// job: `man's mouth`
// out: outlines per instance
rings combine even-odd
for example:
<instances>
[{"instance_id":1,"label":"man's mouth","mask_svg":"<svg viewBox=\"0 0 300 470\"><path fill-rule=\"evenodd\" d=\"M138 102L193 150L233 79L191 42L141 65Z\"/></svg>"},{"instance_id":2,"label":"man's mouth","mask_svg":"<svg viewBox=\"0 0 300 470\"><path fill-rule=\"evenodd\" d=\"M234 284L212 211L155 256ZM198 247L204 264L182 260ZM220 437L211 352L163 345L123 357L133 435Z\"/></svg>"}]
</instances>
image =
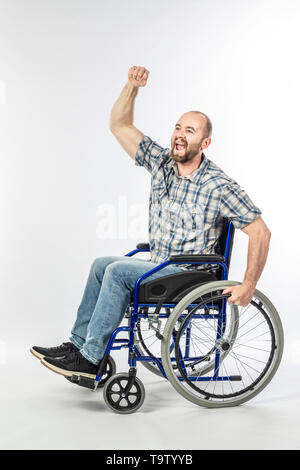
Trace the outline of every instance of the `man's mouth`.
<instances>
[{"instance_id":1,"label":"man's mouth","mask_svg":"<svg viewBox=\"0 0 300 470\"><path fill-rule=\"evenodd\" d=\"M181 151L185 149L186 147L186 145L182 143L176 142L175 144L175 148L177 151Z\"/></svg>"}]
</instances>

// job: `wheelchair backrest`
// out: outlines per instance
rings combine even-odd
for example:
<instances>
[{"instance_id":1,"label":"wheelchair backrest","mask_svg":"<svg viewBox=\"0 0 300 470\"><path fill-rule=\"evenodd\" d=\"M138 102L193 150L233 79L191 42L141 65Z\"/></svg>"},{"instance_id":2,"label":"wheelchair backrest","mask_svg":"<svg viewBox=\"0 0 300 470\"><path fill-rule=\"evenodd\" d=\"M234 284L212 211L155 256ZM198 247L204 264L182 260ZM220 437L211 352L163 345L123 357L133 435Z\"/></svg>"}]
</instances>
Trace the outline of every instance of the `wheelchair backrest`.
<instances>
[{"instance_id":1,"label":"wheelchair backrest","mask_svg":"<svg viewBox=\"0 0 300 470\"><path fill-rule=\"evenodd\" d=\"M223 218L223 228L216 247L216 253L222 255L226 258L227 262L226 263L229 271L229 269L231 258L232 250L234 237L234 233L235 229L230 219ZM217 274L218 279L221 279L221 269L218 269Z\"/></svg>"}]
</instances>

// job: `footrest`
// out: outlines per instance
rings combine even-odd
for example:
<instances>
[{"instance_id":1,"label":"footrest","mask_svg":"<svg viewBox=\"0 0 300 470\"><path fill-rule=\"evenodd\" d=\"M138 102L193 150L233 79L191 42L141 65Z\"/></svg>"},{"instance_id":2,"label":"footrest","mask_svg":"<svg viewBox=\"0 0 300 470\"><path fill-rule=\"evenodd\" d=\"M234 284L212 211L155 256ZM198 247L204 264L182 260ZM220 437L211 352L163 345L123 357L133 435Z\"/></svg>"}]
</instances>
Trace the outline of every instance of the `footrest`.
<instances>
[{"instance_id":1,"label":"footrest","mask_svg":"<svg viewBox=\"0 0 300 470\"><path fill-rule=\"evenodd\" d=\"M88 388L93 390L95 386L95 381L94 379L83 376L72 375L71 377L66 377L69 381L83 387Z\"/></svg>"},{"instance_id":2,"label":"footrest","mask_svg":"<svg viewBox=\"0 0 300 470\"><path fill-rule=\"evenodd\" d=\"M242 379L243 378L239 375L232 375L234 376L230 376L230 381L241 381Z\"/></svg>"}]
</instances>

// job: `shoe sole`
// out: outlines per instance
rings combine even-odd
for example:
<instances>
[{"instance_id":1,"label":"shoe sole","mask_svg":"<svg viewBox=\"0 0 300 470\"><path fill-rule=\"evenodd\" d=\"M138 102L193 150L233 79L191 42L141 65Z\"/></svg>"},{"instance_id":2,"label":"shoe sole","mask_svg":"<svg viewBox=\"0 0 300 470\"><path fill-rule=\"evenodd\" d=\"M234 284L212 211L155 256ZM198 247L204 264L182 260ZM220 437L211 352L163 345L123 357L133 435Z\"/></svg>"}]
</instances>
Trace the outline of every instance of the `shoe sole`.
<instances>
[{"instance_id":1,"label":"shoe sole","mask_svg":"<svg viewBox=\"0 0 300 470\"><path fill-rule=\"evenodd\" d=\"M45 356L39 353L32 348L30 348L30 352L37 358L40 360L44 358Z\"/></svg>"},{"instance_id":2,"label":"shoe sole","mask_svg":"<svg viewBox=\"0 0 300 470\"><path fill-rule=\"evenodd\" d=\"M89 378L95 379L96 377L96 375L86 373L82 372L74 371L68 371L57 367L47 362L42 359L41 362L43 365L52 371L57 373L66 377L72 377L72 375L88 377Z\"/></svg>"}]
</instances>

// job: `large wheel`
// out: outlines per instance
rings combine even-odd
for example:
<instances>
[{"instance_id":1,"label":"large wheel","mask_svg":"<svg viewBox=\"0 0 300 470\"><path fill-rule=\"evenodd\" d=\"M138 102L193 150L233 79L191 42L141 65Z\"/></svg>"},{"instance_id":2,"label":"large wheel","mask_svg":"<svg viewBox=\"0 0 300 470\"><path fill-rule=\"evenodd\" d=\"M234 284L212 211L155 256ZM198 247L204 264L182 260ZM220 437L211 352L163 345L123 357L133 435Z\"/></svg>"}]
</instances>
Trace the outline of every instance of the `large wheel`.
<instances>
[{"instance_id":1,"label":"large wheel","mask_svg":"<svg viewBox=\"0 0 300 470\"><path fill-rule=\"evenodd\" d=\"M221 293L226 287L242 284L234 281L217 281L200 286L189 293L177 304L167 322L164 330L161 351L163 367L169 380L175 389L185 398L200 406L215 407L236 406L251 399L266 387L274 375L281 361L284 340L282 325L277 311L268 298L256 289L250 304L245 307L235 306L226 302L229 295ZM177 373L174 369L174 362L177 367Z\"/></svg>"}]
</instances>

